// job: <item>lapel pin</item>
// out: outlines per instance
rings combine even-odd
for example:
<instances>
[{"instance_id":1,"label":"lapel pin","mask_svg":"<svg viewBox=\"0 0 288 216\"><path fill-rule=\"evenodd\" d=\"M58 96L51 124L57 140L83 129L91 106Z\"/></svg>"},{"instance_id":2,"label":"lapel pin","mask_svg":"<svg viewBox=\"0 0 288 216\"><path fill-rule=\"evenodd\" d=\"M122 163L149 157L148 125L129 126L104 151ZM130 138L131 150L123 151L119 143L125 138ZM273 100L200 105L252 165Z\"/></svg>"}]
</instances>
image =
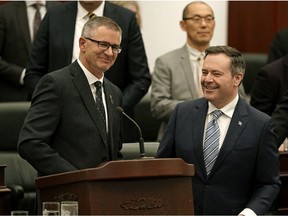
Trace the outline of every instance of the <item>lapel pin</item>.
<instances>
[{"instance_id":1,"label":"lapel pin","mask_svg":"<svg viewBox=\"0 0 288 216\"><path fill-rule=\"evenodd\" d=\"M242 122L240 120L238 123L239 126L242 126Z\"/></svg>"}]
</instances>

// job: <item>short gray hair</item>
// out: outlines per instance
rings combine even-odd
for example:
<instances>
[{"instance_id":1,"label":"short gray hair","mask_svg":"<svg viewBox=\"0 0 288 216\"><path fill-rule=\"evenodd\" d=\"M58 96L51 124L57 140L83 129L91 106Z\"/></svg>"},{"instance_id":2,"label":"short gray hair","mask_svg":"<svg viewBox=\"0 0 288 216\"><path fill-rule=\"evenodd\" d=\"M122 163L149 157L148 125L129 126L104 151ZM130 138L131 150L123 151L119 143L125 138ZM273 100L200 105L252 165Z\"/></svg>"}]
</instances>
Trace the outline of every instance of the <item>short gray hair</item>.
<instances>
[{"instance_id":1,"label":"short gray hair","mask_svg":"<svg viewBox=\"0 0 288 216\"><path fill-rule=\"evenodd\" d=\"M110 18L102 16L97 16L88 20L83 27L81 35L83 37L89 37L93 36L91 35L94 30L102 26L105 26L106 28L120 33L121 37L122 35L122 30L118 24Z\"/></svg>"}]
</instances>

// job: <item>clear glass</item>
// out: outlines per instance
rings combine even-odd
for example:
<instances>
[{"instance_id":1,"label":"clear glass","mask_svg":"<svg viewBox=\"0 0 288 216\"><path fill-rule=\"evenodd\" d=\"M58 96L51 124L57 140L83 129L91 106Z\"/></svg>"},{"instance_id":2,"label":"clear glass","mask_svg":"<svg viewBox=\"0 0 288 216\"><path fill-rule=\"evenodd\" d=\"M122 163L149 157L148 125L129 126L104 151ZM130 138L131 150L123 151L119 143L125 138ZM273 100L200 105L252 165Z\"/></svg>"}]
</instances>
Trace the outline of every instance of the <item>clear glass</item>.
<instances>
[{"instance_id":1,"label":"clear glass","mask_svg":"<svg viewBox=\"0 0 288 216\"><path fill-rule=\"evenodd\" d=\"M62 201L61 204L61 216L77 216L78 214L78 202L76 201Z\"/></svg>"},{"instance_id":2,"label":"clear glass","mask_svg":"<svg viewBox=\"0 0 288 216\"><path fill-rule=\"evenodd\" d=\"M16 215L20 216L19 215L25 216L23 215L28 216L28 211L20 210L14 210L16 211L11 211L11 216L18 216Z\"/></svg>"},{"instance_id":3,"label":"clear glass","mask_svg":"<svg viewBox=\"0 0 288 216\"><path fill-rule=\"evenodd\" d=\"M43 202L42 205L42 210L43 216L60 215L60 203L58 202Z\"/></svg>"}]
</instances>

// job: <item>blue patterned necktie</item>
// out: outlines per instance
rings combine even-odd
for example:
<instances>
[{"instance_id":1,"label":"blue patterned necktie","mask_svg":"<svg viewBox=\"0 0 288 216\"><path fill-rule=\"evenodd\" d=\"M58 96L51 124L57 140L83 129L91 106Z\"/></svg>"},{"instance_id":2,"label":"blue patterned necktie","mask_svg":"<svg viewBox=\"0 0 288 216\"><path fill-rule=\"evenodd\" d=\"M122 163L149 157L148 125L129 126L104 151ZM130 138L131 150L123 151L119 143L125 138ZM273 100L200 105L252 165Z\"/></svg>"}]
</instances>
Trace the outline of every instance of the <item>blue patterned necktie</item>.
<instances>
[{"instance_id":1,"label":"blue patterned necktie","mask_svg":"<svg viewBox=\"0 0 288 216\"><path fill-rule=\"evenodd\" d=\"M218 118L223 114L221 110L216 110L212 112L213 116L210 122L208 123L205 134L204 147L204 158L206 171L207 175L209 175L215 162L218 155L219 149L220 130L217 121Z\"/></svg>"},{"instance_id":2,"label":"blue patterned necktie","mask_svg":"<svg viewBox=\"0 0 288 216\"><path fill-rule=\"evenodd\" d=\"M97 112L99 115L101 126L101 127L103 130L104 134L106 134L106 118L105 111L102 99L102 83L100 81L96 81L95 83L96 89L96 106Z\"/></svg>"}]
</instances>

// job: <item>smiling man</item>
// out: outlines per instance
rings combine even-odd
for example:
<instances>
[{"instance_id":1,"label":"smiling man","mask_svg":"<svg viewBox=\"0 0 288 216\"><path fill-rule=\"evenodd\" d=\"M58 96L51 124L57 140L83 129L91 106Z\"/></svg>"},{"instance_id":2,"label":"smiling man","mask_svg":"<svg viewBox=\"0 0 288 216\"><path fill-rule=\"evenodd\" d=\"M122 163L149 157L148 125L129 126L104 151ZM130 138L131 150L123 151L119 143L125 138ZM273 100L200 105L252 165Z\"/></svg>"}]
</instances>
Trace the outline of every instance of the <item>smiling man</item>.
<instances>
[{"instance_id":1,"label":"smiling man","mask_svg":"<svg viewBox=\"0 0 288 216\"><path fill-rule=\"evenodd\" d=\"M255 109L239 96L238 89L245 73L245 62L238 50L227 46L218 46L206 48L206 54L203 66L201 81L204 97L202 98L180 103L176 107L167 126L166 130L157 152L157 158L181 158L186 162L195 165L195 175L192 180L194 201L195 215L263 215L267 213L278 193L280 188L278 153L276 142L276 136L272 129L271 121L269 116Z\"/></svg>"},{"instance_id":2,"label":"smiling man","mask_svg":"<svg viewBox=\"0 0 288 216\"><path fill-rule=\"evenodd\" d=\"M113 65L121 50L120 46L122 30L114 21L109 18L97 16L91 19L84 25L81 37L79 39L79 47L80 51L79 58L68 66L53 72L49 73L42 77L37 86L34 93L31 106L19 136L18 150L21 157L25 159L38 171L38 175L42 176L95 167L105 161L118 159L120 149L122 145L122 116L115 108L122 105L123 101L120 89L110 82L103 74ZM98 114L98 107L104 111ZM100 81L100 90L96 87Z\"/></svg>"},{"instance_id":3,"label":"smiling man","mask_svg":"<svg viewBox=\"0 0 288 216\"><path fill-rule=\"evenodd\" d=\"M181 30L186 33L186 42L184 46L175 50L171 51L156 59L154 71L153 71L151 91L151 112L153 117L161 121L161 126L158 135L158 140L160 141L163 135L165 128L176 105L181 102L202 97L204 96L201 88L200 79L202 71L202 67L205 51L210 46L210 42L213 36L215 25L215 19L213 10L207 3L200 1L196 1L190 3L184 8L180 25ZM241 84L240 93L241 97L247 97Z\"/></svg>"}]
</instances>

